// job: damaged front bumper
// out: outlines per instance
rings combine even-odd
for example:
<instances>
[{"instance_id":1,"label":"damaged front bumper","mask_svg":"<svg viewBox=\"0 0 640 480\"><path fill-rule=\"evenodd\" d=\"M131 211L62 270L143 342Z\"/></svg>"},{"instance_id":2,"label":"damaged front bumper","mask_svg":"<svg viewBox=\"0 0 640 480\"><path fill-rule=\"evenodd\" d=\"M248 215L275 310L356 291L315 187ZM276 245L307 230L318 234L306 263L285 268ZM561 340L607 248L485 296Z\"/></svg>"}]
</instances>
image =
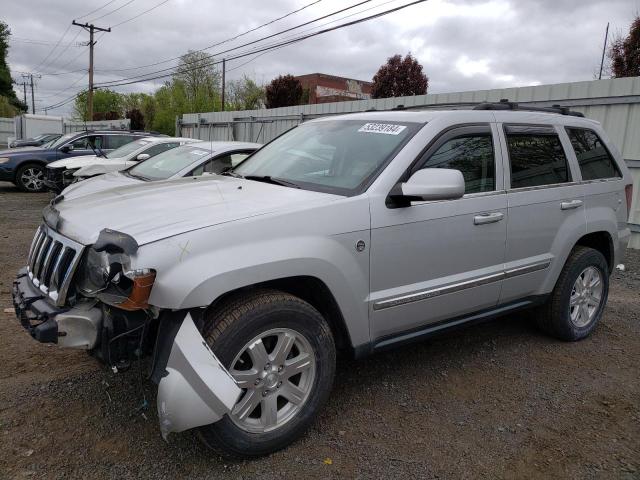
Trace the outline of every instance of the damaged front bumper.
<instances>
[{"instance_id":1,"label":"damaged front bumper","mask_svg":"<svg viewBox=\"0 0 640 480\"><path fill-rule=\"evenodd\" d=\"M241 394L241 390L229 373L210 349L194 323L190 313L187 314L178 330L172 345L163 375L159 382L157 405L161 432L165 441L171 432L178 432L213 423L221 419L225 414L229 414Z\"/></svg>"}]
</instances>

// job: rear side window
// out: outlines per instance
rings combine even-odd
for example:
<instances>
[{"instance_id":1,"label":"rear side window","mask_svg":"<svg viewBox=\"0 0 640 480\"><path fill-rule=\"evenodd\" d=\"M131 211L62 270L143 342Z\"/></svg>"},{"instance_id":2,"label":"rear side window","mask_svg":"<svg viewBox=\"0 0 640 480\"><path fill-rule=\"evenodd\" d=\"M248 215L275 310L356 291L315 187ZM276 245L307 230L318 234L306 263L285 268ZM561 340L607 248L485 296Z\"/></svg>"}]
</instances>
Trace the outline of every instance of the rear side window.
<instances>
[{"instance_id":1,"label":"rear side window","mask_svg":"<svg viewBox=\"0 0 640 480\"><path fill-rule=\"evenodd\" d=\"M622 177L612 157L597 134L590 130L578 128L566 128L567 132L575 152L580 168L583 180L590 180Z\"/></svg>"},{"instance_id":2,"label":"rear side window","mask_svg":"<svg viewBox=\"0 0 640 480\"><path fill-rule=\"evenodd\" d=\"M465 194L491 191L495 190L495 159L491 132L477 133L455 137L446 141L427 159L421 168L439 168L456 169L461 171L465 180Z\"/></svg>"},{"instance_id":3,"label":"rear side window","mask_svg":"<svg viewBox=\"0 0 640 480\"><path fill-rule=\"evenodd\" d=\"M119 148L124 145L129 143L134 140L138 138L131 135L106 135L107 143L107 147L105 148L111 149L115 149Z\"/></svg>"},{"instance_id":4,"label":"rear side window","mask_svg":"<svg viewBox=\"0 0 640 480\"><path fill-rule=\"evenodd\" d=\"M511 188L517 188L556 184L570 182L570 176L566 156L558 135L553 127L505 126L505 131L510 160L511 178Z\"/></svg>"}]
</instances>

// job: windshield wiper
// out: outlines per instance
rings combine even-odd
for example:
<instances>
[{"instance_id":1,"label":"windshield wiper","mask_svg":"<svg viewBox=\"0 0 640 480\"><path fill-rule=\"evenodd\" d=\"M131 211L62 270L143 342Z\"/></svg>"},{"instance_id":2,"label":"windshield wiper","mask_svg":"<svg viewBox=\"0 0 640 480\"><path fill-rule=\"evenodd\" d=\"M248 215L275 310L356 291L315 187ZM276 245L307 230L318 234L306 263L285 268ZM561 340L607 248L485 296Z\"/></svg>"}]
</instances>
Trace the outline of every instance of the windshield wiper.
<instances>
[{"instance_id":1,"label":"windshield wiper","mask_svg":"<svg viewBox=\"0 0 640 480\"><path fill-rule=\"evenodd\" d=\"M128 171L124 171L120 173L123 173L132 178L136 178L145 181L151 181L152 179L148 177L139 174L135 174Z\"/></svg>"},{"instance_id":2,"label":"windshield wiper","mask_svg":"<svg viewBox=\"0 0 640 480\"><path fill-rule=\"evenodd\" d=\"M221 175L226 176L230 176L236 178L246 178L241 175L231 170L227 170L220 173L218 174Z\"/></svg>"},{"instance_id":3,"label":"windshield wiper","mask_svg":"<svg viewBox=\"0 0 640 480\"><path fill-rule=\"evenodd\" d=\"M283 179L267 175L267 176L248 175L243 178L251 180L278 185L300 189L301 187L297 184L293 182Z\"/></svg>"}]
</instances>

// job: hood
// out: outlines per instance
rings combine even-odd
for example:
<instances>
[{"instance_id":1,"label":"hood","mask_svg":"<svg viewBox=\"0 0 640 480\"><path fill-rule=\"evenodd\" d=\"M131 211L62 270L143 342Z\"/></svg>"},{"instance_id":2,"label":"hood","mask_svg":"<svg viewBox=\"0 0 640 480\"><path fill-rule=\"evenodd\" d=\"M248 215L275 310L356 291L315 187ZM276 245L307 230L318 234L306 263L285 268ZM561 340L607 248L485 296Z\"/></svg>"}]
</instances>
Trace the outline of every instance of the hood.
<instances>
[{"instance_id":1,"label":"hood","mask_svg":"<svg viewBox=\"0 0 640 480\"><path fill-rule=\"evenodd\" d=\"M85 155L79 156L71 157L55 161L48 164L48 167L53 168L60 168L64 167L68 169L75 169L94 164L94 163L103 161L108 160L98 156L94 155Z\"/></svg>"},{"instance_id":2,"label":"hood","mask_svg":"<svg viewBox=\"0 0 640 480\"><path fill-rule=\"evenodd\" d=\"M59 201L55 206L60 218L60 233L85 245L94 243L102 229L107 228L131 235L140 245L201 228L293 208L309 207L338 200L341 196L286 187L232 177L214 175L205 177L191 177L155 182L144 182L134 185L124 186Z\"/></svg>"},{"instance_id":3,"label":"hood","mask_svg":"<svg viewBox=\"0 0 640 480\"><path fill-rule=\"evenodd\" d=\"M20 147L8 149L4 149L0 150L0 157L5 157L17 154L27 154L33 152L41 153L44 149L38 146L27 146L25 147Z\"/></svg>"},{"instance_id":4,"label":"hood","mask_svg":"<svg viewBox=\"0 0 640 480\"><path fill-rule=\"evenodd\" d=\"M66 201L82 196L118 187L143 183L142 180L127 176L117 172L113 172L107 174L98 176L94 178L90 178L83 181L77 182L70 185L62 192Z\"/></svg>"},{"instance_id":5,"label":"hood","mask_svg":"<svg viewBox=\"0 0 640 480\"><path fill-rule=\"evenodd\" d=\"M90 177L104 174L110 172L116 172L124 169L128 167L128 164L120 159L115 159L111 160L107 159L101 159L97 162L83 167L72 174L77 177Z\"/></svg>"}]
</instances>

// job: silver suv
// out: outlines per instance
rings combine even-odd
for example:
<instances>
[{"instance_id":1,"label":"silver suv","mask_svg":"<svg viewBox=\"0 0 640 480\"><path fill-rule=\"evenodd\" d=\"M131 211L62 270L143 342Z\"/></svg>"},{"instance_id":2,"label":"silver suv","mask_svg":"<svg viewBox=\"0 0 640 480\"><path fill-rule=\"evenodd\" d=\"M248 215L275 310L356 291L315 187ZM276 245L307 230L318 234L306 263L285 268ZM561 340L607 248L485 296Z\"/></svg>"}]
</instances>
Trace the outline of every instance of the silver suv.
<instances>
[{"instance_id":1,"label":"silver suv","mask_svg":"<svg viewBox=\"0 0 640 480\"><path fill-rule=\"evenodd\" d=\"M519 111L513 104L489 104L467 111L384 111L327 117L305 123L279 137L224 174L120 187L69 200L59 195L43 212L44 220L31 245L28 265L19 272L12 291L18 319L36 340L87 350L117 372L144 356L150 357L150 378L158 384L157 407L162 435L196 428L206 445L229 456L255 456L270 453L291 443L307 429L331 392L337 351L361 357L465 324L533 306L541 328L566 342L582 339L594 330L606 305L610 273L623 257L630 232L626 222L631 196L631 177L619 153L598 124L561 109L550 112Z\"/></svg>"}]
</instances>

